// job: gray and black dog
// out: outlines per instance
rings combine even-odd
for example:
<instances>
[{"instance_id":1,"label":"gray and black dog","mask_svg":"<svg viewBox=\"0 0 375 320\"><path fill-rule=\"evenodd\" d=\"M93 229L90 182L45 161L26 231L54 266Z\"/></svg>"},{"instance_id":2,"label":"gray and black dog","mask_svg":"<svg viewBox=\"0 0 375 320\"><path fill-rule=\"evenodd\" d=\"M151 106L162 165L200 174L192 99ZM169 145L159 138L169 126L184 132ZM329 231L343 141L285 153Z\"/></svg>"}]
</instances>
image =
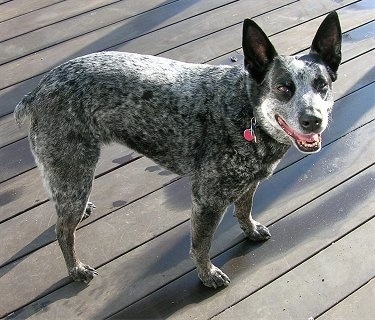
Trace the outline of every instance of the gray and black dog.
<instances>
[{"instance_id":1,"label":"gray and black dog","mask_svg":"<svg viewBox=\"0 0 375 320\"><path fill-rule=\"evenodd\" d=\"M207 286L215 288L230 283L229 278L210 262L209 252L213 235L228 205L234 203L241 228L250 240L261 241L270 238L269 229L252 219L251 212L253 195L260 181L270 176L280 160L293 143L303 153L318 152L321 147L321 134L328 124L329 114L333 105L332 82L336 80L336 73L341 60L341 30L337 14L333 11L325 19L317 31L309 54L298 56L280 56L259 26L247 18L243 25L244 67L189 64L158 57L118 52L100 52L73 59L55 68L47 74L33 91L24 97L15 109L15 117L19 125L28 117L30 126L29 137L33 153L55 206L58 216L56 227L57 238L65 259L69 273L74 280L89 282L97 272L79 260L75 252L75 230L82 218L91 212L93 207L89 200L95 168L102 144L116 142L124 144L177 174L191 176L192 185L191 254L196 263L199 278Z\"/></svg>"}]
</instances>

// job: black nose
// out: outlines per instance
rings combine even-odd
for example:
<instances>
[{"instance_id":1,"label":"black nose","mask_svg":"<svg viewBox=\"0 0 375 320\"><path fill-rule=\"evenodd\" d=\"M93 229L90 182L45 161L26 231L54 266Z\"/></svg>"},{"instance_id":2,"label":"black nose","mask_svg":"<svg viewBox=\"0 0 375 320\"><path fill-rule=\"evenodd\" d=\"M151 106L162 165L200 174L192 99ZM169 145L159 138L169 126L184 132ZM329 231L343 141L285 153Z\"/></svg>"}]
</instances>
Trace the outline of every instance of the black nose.
<instances>
[{"instance_id":1,"label":"black nose","mask_svg":"<svg viewBox=\"0 0 375 320\"><path fill-rule=\"evenodd\" d=\"M303 114L302 116L301 114L299 121L302 128L307 132L312 133L310 132L318 133L321 129L322 119L314 115L308 114Z\"/></svg>"}]
</instances>

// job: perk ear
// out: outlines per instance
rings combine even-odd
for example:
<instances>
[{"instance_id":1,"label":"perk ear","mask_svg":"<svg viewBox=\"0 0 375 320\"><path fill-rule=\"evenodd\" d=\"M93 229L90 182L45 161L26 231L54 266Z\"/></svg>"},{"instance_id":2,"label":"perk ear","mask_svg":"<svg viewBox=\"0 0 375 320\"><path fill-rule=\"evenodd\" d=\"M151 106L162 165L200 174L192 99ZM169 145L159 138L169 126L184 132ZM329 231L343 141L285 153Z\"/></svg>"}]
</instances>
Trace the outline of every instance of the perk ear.
<instances>
[{"instance_id":1,"label":"perk ear","mask_svg":"<svg viewBox=\"0 0 375 320\"><path fill-rule=\"evenodd\" d=\"M310 52L318 54L320 56L327 68L333 81L337 80L337 71L341 61L341 48L342 36L340 24L338 16L336 12L331 12L324 20L320 26L313 40Z\"/></svg>"},{"instance_id":2,"label":"perk ear","mask_svg":"<svg viewBox=\"0 0 375 320\"><path fill-rule=\"evenodd\" d=\"M244 62L245 68L255 80L259 83L263 81L266 74L272 61L278 55L275 49L264 32L256 23L249 19L245 19L243 25L243 36L242 43L244 54Z\"/></svg>"}]
</instances>

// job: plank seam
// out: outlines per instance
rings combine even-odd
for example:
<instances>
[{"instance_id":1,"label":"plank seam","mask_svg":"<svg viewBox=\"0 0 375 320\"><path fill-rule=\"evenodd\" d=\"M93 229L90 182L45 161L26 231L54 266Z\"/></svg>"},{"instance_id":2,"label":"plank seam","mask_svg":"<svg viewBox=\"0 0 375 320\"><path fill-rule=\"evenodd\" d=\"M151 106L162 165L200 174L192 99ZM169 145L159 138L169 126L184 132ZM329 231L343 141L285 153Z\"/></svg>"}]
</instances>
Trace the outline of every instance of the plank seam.
<instances>
[{"instance_id":1,"label":"plank seam","mask_svg":"<svg viewBox=\"0 0 375 320\"><path fill-rule=\"evenodd\" d=\"M340 240L348 234L354 231L375 217L374 215L364 221L354 228L341 235L334 240L329 242L328 244L306 258L301 261L293 267L284 272L275 278L267 282L267 283L255 290L249 295L237 301L233 304L228 307L228 308L232 307L238 303L242 301L251 295L257 292L266 286L294 269L331 245L336 242ZM162 288L179 279L196 269L194 267L177 277L169 281L158 288L152 291L123 308L109 315L104 319L107 319L124 310L142 300L146 298L155 292L162 289ZM324 195L327 192L325 192L318 196L317 196L312 200L306 203L298 208L293 210L288 214L281 218L267 225L267 227L270 227L292 214L296 211L300 209ZM245 238L244 238L231 246L211 257L212 261L213 260L218 257L227 251L228 251L244 242L249 241ZM335 186L329 189L330 191L338 187L344 183L348 181L358 174L366 170L374 165L374 163L354 174L349 178ZM227 308L211 317L210 319L225 311Z\"/></svg>"},{"instance_id":2,"label":"plank seam","mask_svg":"<svg viewBox=\"0 0 375 320\"><path fill-rule=\"evenodd\" d=\"M71 37L68 39L46 46L43 48L36 50L32 52L7 61L0 64L0 66L9 63L9 62L16 61L30 55L46 50L50 48L64 43L105 28L113 25L139 16L147 13L175 3L181 0L176 0L166 4L160 5L142 12L135 14L124 19L121 19L110 23L104 26L87 31L80 34L76 36ZM139 35L124 42L121 42L101 50L99 51L106 51L111 48L119 45L133 40L146 35L150 33L158 31L181 22L211 11L239 1L241 0L231 0L230 2L208 10L199 13L188 17L165 26ZM34 30L29 31L23 34L17 35L17 36L2 40L1 42L11 40L34 31L65 21L69 19L77 17L81 15L89 13L91 11L99 9L97 8L68 18ZM47 72L43 72L36 75L37 76ZM113 3L106 5L107 6ZM116 1L118 2L122 0Z\"/></svg>"},{"instance_id":3,"label":"plank seam","mask_svg":"<svg viewBox=\"0 0 375 320\"><path fill-rule=\"evenodd\" d=\"M226 4L203 12L181 20L179 21L155 30L145 33L133 38L126 41L122 42L116 44L99 51L106 51L111 48L128 42L138 38L163 29L170 26L178 23L192 18L199 15L233 3L240 0L234 0ZM33 78L47 73L48 71L44 72L41 72L17 82L4 86L0 90L6 89L13 86ZM305 23L318 18L325 15L319 15L314 18L312 18L288 28L282 30L270 35L270 36L278 34L285 31L301 25ZM206 35L196 39L187 42L183 44L161 52L154 55L157 56L171 50L187 44L197 40L208 35L207 33ZM361 1L357 0L336 9L336 10L340 10L346 7L354 4ZM55 44L47 47L43 49L34 51L31 55L49 48L59 44ZM83 34L72 38L59 43L60 44L70 40L74 39L88 33ZM282 6L280 8L291 4L300 0L295 0L290 3ZM220 30L221 31L231 27L236 24L227 27ZM266 12L268 13L273 11L278 9L277 8ZM212 59L207 60L201 63L206 63L207 61L211 61ZM12 61L16 61L23 57L20 57ZM261 14L253 17L263 16ZM150 10L149 11L157 9L157 7ZM209 34L212 34L219 31L216 31ZM94 30L95 32L101 28ZM173 3L180 0L175 1L171 3ZM165 5L172 4L169 3ZM241 22L237 23L240 24ZM7 63L11 61L6 62Z\"/></svg>"},{"instance_id":4,"label":"plank seam","mask_svg":"<svg viewBox=\"0 0 375 320\"><path fill-rule=\"evenodd\" d=\"M10 18L4 19L6 20L1 20L0 23L11 20L15 18L17 18L30 13L37 11L41 9L45 9L46 8L62 2L66 0L61 0L52 4L47 5L43 7L41 7L37 9L32 10L28 12L17 15ZM6 2L10 2L12 0L9 0L3 3L2 4L6 3ZM3 39L0 43L3 41L4 41Z\"/></svg>"},{"instance_id":5,"label":"plank seam","mask_svg":"<svg viewBox=\"0 0 375 320\"><path fill-rule=\"evenodd\" d=\"M57 24L82 15L87 14L91 12L117 3L122 1L123 0L118 0L95 8L87 11L76 14L64 19L51 23L45 25L28 31L9 38L3 39L0 43L1 45L1 42L11 40L16 38L41 29L47 27ZM116 22L111 23L100 28L94 29L89 32L83 33L79 36L95 31L99 30L99 29L107 27L121 21L124 21L130 18L132 18L145 13L164 6L174 3L181 0L175 0L165 4L159 5L145 11L143 11L134 15L121 20L119 20ZM61 42L54 44L56 45L75 38L80 37L76 36ZM43 49L35 51L29 54L32 54L48 48L52 46L48 46ZM14 61L23 57L19 57L19 58L5 62L7 63L11 61ZM33 10L36 11L46 8L44 7L39 9ZM65 0L58 2L59 3L65 1ZM9 20L13 19L12 17L11 19L7 19ZM51 6L55 4L50 5ZM24 13L27 14L29 13Z\"/></svg>"},{"instance_id":6,"label":"plank seam","mask_svg":"<svg viewBox=\"0 0 375 320\"><path fill-rule=\"evenodd\" d=\"M324 314L342 302L353 294L360 290L362 288L370 282L370 281L375 280L375 275L368 280L366 281L362 284L356 289L351 292L345 296L341 299L339 300L330 307L325 310L317 315L316 315L314 319L317 320Z\"/></svg>"},{"instance_id":7,"label":"plank seam","mask_svg":"<svg viewBox=\"0 0 375 320\"><path fill-rule=\"evenodd\" d=\"M353 232L367 223L371 220L375 218L375 215L374 215L362 222L358 225L337 238L326 245L301 261L292 267L282 273L278 276L269 281L263 285L256 289L250 294L245 297L240 299L225 309L217 313L211 317L209 318L212 319L222 313L226 310L234 306L243 301L247 298L261 290L273 282L277 280L306 262L310 259L314 257L335 243L341 240L348 235ZM369 166L370 167L374 165Z\"/></svg>"},{"instance_id":8,"label":"plank seam","mask_svg":"<svg viewBox=\"0 0 375 320\"><path fill-rule=\"evenodd\" d=\"M298 266L339 240L351 232L355 230L375 217L374 215L370 218L369 218L354 228L353 228L337 238L313 254L303 260L296 265L261 287L254 291L250 295L256 292ZM353 174L327 191L315 197L301 206L287 214L283 217L274 221L266 226L270 227L273 225L292 214L296 211L304 207L310 203L316 200L328 192L347 182L360 173L375 165L372 162L372 164L364 168ZM153 240L185 223L187 223L189 219L185 219L185 220L153 237L119 255L100 265L95 268L99 268L132 251L142 245L144 245ZM189 273L196 269L193 267L179 276L169 281L158 288L152 291L123 308L109 315L106 319L117 313L122 311L152 294ZM244 238L231 246L211 257L213 260L222 254L247 240ZM36 298L24 305L10 312L11 314L40 299L49 294L47 293ZM179 177L173 180L159 188L139 198L140 199L161 189L165 186L170 184L182 178ZM122 207L114 209L111 213L117 211L126 206L139 200L135 199ZM68 282L54 289L54 291L61 289L73 281ZM230 306L230 308L248 297L249 295ZM89 223L90 224L103 218L103 216ZM28 255L40 249L39 248L25 255ZM20 257L13 261L15 262L23 257ZM215 316L224 311L224 310L219 313L214 315ZM55 240L49 243L55 242ZM87 225L80 227L82 228Z\"/></svg>"}]
</instances>

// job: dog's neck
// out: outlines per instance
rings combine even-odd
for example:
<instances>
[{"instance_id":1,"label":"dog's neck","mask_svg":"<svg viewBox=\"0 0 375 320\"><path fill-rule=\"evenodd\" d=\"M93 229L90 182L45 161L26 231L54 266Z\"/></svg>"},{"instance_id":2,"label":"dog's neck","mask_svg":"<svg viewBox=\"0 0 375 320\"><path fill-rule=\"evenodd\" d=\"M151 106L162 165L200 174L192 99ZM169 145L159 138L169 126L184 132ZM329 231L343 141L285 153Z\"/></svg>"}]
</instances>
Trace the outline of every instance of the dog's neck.
<instances>
[{"instance_id":1,"label":"dog's neck","mask_svg":"<svg viewBox=\"0 0 375 320\"><path fill-rule=\"evenodd\" d=\"M290 147L290 145L283 144L277 141L266 132L256 120L254 113L254 106L258 105L262 103L262 96L260 87L248 74L245 70L237 67L238 76L235 82L232 74L231 85L226 92L224 92L221 101L220 113L234 147L239 153L246 154L256 152L256 148L268 149L267 155L271 158L281 153L280 159ZM250 141L244 138L244 131L252 128L255 138Z\"/></svg>"}]
</instances>

